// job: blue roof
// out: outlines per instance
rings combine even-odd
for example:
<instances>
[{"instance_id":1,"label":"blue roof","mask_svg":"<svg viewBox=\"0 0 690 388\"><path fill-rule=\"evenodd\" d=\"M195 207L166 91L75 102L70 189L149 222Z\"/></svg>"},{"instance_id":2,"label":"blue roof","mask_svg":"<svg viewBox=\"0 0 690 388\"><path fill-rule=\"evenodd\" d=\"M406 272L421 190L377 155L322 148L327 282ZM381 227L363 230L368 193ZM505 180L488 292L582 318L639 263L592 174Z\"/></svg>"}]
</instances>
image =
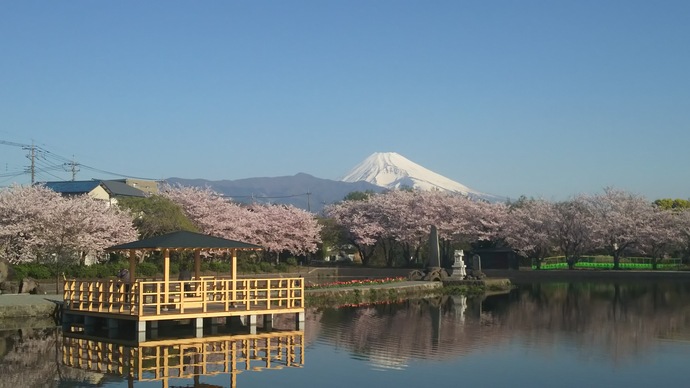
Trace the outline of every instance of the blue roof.
<instances>
[{"instance_id":1,"label":"blue roof","mask_svg":"<svg viewBox=\"0 0 690 388\"><path fill-rule=\"evenodd\" d=\"M100 185L101 181L93 180L89 180L87 181L68 181L46 182L43 183L46 187L56 192L66 194L85 194L91 192L92 190Z\"/></svg>"}]
</instances>

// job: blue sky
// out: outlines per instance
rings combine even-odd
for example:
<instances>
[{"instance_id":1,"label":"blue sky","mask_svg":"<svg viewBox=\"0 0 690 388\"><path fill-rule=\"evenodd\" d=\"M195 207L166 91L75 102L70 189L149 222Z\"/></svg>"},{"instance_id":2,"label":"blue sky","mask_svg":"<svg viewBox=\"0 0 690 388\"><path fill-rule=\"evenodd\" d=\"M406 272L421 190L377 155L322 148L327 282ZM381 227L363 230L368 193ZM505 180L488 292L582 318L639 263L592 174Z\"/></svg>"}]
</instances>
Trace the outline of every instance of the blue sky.
<instances>
[{"instance_id":1,"label":"blue sky","mask_svg":"<svg viewBox=\"0 0 690 388\"><path fill-rule=\"evenodd\" d=\"M38 145L54 154L83 164L76 179L112 178L92 169L154 179L173 177L217 179L281 176L304 172L321 178L338 179L373 152L397 152L420 165L480 191L514 198L523 195L562 200L578 193L595 193L610 185L651 198L690 198L690 1L399 1L171 1L63 2L0 1L0 141ZM28 165L27 152L19 147L0 144L0 186L31 181L27 174L12 176ZM69 172L60 169L38 175L37 180L71 179Z\"/></svg>"}]
</instances>

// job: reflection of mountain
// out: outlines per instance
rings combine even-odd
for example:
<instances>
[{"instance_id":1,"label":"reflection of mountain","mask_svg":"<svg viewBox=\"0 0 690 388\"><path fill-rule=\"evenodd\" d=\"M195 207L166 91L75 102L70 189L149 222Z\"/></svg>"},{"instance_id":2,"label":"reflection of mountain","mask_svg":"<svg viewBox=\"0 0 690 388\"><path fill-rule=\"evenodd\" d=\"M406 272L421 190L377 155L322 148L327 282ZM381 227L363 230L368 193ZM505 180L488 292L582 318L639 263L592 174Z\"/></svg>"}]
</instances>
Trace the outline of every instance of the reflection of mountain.
<instances>
[{"instance_id":1,"label":"reflection of mountain","mask_svg":"<svg viewBox=\"0 0 690 388\"><path fill-rule=\"evenodd\" d=\"M385 366L404 367L413 359L450 359L511 341L523 341L531 347L546 350L555 348L565 340L576 345L576 351L601 354L614 362L646 350L656 339L674 337L690 332L690 310L685 301L690 290L689 284L594 284L577 283L527 286L506 295L491 296L483 300L468 300L464 311L461 298L442 298L410 301L400 304L353 308L309 310L307 314L307 342L319 341L350 349L354 357L368 360L375 367Z\"/></svg>"}]
</instances>

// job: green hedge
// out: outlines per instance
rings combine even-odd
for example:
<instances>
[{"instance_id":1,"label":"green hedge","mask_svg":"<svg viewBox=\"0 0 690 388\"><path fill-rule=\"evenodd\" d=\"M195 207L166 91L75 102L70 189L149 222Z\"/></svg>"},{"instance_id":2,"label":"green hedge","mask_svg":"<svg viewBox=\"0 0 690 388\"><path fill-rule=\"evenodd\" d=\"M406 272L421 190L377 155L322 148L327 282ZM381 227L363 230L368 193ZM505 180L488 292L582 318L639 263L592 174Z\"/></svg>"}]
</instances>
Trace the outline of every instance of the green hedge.
<instances>
[{"instance_id":1,"label":"green hedge","mask_svg":"<svg viewBox=\"0 0 690 388\"><path fill-rule=\"evenodd\" d=\"M575 264L575 268L590 269L613 269L613 262L579 262ZM652 264L648 263L639 263L619 262L619 268L624 269L647 270L653 269ZM558 269L568 269L567 263L556 263L554 264L541 264L541 270ZM657 265L657 269L678 269L678 264L671 264L661 263ZM536 265L532 265L532 269L537 269Z\"/></svg>"}]
</instances>

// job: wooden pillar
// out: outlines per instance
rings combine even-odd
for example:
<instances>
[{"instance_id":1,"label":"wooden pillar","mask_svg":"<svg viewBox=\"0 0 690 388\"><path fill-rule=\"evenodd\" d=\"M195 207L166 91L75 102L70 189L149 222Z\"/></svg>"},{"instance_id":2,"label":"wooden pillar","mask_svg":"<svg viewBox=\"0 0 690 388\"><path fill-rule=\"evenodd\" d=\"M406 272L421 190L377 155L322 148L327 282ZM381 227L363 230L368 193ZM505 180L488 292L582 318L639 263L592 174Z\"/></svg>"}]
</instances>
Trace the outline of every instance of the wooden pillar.
<instances>
[{"instance_id":1,"label":"wooden pillar","mask_svg":"<svg viewBox=\"0 0 690 388\"><path fill-rule=\"evenodd\" d=\"M129 256L129 285L124 289L129 293L131 293L133 289L132 284L134 284L136 280L136 267L137 261L136 256L136 252L134 249L130 249ZM129 295L125 298L131 303L136 303L136 298Z\"/></svg>"},{"instance_id":2,"label":"wooden pillar","mask_svg":"<svg viewBox=\"0 0 690 388\"><path fill-rule=\"evenodd\" d=\"M132 248L129 253L129 264L130 284L135 282L136 275L136 266L137 262L136 257L136 251Z\"/></svg>"},{"instance_id":3,"label":"wooden pillar","mask_svg":"<svg viewBox=\"0 0 690 388\"><path fill-rule=\"evenodd\" d=\"M163 301L164 304L167 304L169 300L168 295L169 290L170 272L170 254L169 249L164 249L163 254L164 252L164 268Z\"/></svg>"},{"instance_id":4,"label":"wooden pillar","mask_svg":"<svg viewBox=\"0 0 690 388\"><path fill-rule=\"evenodd\" d=\"M235 302L236 300L236 293L237 285L236 287L237 273L237 250L232 248L231 253L231 268L232 290L232 301Z\"/></svg>"},{"instance_id":5,"label":"wooden pillar","mask_svg":"<svg viewBox=\"0 0 690 388\"><path fill-rule=\"evenodd\" d=\"M199 280L200 279L201 271L201 266L200 249L195 249L194 254L194 259L195 261L194 266L195 276L195 280Z\"/></svg>"}]
</instances>

